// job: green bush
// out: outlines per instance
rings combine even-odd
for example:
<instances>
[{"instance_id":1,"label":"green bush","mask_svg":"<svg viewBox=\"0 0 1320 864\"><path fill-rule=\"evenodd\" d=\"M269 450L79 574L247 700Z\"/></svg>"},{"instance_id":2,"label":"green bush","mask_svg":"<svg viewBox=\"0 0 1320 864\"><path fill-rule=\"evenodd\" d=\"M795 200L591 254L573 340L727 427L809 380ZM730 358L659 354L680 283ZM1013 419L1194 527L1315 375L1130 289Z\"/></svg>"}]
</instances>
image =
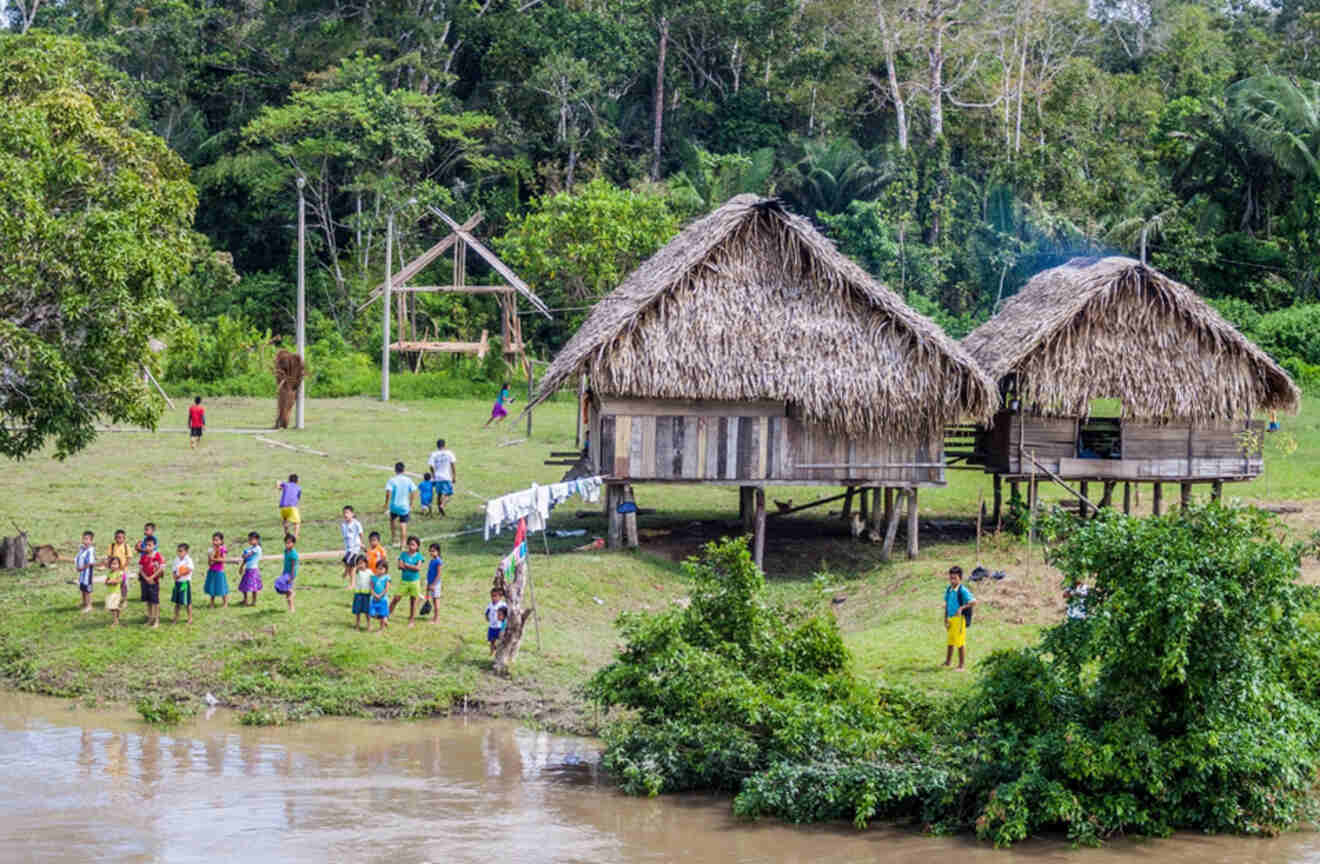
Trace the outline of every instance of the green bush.
<instances>
[{"instance_id":1,"label":"green bush","mask_svg":"<svg viewBox=\"0 0 1320 864\"><path fill-rule=\"evenodd\" d=\"M1294 357L1288 357L1280 362L1283 367L1290 375L1299 388L1308 395L1320 395L1320 365L1313 365Z\"/></svg>"},{"instance_id":2,"label":"green bush","mask_svg":"<svg viewBox=\"0 0 1320 864\"><path fill-rule=\"evenodd\" d=\"M1299 304L1261 316L1254 330L1255 341L1280 362L1294 357L1312 365L1320 365L1320 304Z\"/></svg>"},{"instance_id":3,"label":"green bush","mask_svg":"<svg viewBox=\"0 0 1320 864\"><path fill-rule=\"evenodd\" d=\"M176 725L194 713L194 709L185 704L170 698L158 695L147 695L138 700L136 708L141 717L148 723L155 725L168 726Z\"/></svg>"}]
</instances>

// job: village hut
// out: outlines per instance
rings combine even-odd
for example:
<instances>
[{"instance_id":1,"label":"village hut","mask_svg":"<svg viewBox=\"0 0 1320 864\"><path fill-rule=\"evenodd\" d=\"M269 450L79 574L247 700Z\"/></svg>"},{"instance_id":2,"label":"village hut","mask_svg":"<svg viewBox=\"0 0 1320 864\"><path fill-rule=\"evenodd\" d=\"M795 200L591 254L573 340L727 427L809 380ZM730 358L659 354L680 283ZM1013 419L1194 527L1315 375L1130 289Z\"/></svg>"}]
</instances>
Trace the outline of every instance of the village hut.
<instances>
[{"instance_id":1,"label":"village hut","mask_svg":"<svg viewBox=\"0 0 1320 864\"><path fill-rule=\"evenodd\" d=\"M754 552L759 558L764 538L764 487L776 485L849 487L869 498L873 530L881 527L877 490L886 489L886 555L892 543L903 495L908 501L908 553L916 555L917 489L944 485L943 427L960 418L987 419L995 403L992 383L953 340L842 254L806 220L788 213L779 201L742 194L686 228L601 301L550 366L528 409L584 374L590 385L587 399L588 459L607 479L612 544L635 531L635 518L616 518L619 503L628 512L634 482L740 485L744 520L755 529Z\"/></svg>"},{"instance_id":2,"label":"village hut","mask_svg":"<svg viewBox=\"0 0 1320 864\"><path fill-rule=\"evenodd\" d=\"M1117 483L1124 482L1124 508L1130 512L1132 483L1151 482L1156 513L1162 505L1162 482L1179 482L1184 504L1189 500L1193 483L1210 483L1217 498L1224 482L1249 480L1263 471L1261 412L1296 411L1300 393L1284 370L1186 286L1128 257L1078 258L1037 275L993 317L961 342L999 387L1001 402L991 426L977 429L975 451L968 461L994 473L996 512L1002 498L1002 480L1021 481L1037 473L1046 482L1071 483L1083 514L1091 505L1088 482L1104 483L1099 506L1108 506ZM1097 400L1113 400L1097 411Z\"/></svg>"}]
</instances>

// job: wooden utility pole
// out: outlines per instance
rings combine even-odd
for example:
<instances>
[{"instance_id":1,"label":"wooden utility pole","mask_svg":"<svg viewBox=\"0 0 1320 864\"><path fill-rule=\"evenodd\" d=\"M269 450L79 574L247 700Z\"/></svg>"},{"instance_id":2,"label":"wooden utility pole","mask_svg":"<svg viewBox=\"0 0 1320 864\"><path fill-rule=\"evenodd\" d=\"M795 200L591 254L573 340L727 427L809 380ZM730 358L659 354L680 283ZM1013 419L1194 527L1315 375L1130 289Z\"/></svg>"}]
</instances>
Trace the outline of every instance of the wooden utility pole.
<instances>
[{"instance_id":1,"label":"wooden utility pole","mask_svg":"<svg viewBox=\"0 0 1320 864\"><path fill-rule=\"evenodd\" d=\"M300 175L296 181L298 195L297 234L298 251L297 258L296 329L297 354L302 361L304 370L306 369L305 345L305 327L306 319L305 296L305 198L304 194L305 178ZM300 378L296 400L295 428L301 430L305 425L305 386L306 374Z\"/></svg>"},{"instance_id":2,"label":"wooden utility pole","mask_svg":"<svg viewBox=\"0 0 1320 864\"><path fill-rule=\"evenodd\" d=\"M393 241L394 227L394 214L391 210L387 218L387 231L385 261L385 282L383 288L383 326L381 386L381 400L388 403L390 397L389 382L391 307Z\"/></svg>"}]
</instances>

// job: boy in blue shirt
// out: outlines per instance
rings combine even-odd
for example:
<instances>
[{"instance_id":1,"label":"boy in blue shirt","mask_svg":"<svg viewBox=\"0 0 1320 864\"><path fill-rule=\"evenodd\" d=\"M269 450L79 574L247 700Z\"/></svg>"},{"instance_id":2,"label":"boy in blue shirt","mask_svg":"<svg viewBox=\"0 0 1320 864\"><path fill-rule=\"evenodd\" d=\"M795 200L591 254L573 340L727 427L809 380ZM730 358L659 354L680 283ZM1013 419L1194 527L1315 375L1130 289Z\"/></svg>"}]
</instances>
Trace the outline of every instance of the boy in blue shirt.
<instances>
[{"instance_id":1,"label":"boy in blue shirt","mask_svg":"<svg viewBox=\"0 0 1320 864\"><path fill-rule=\"evenodd\" d=\"M432 623L438 623L439 600L442 592L442 574L443 562L440 544L432 542L428 547L429 558L426 582L426 599L432 604Z\"/></svg>"},{"instance_id":2,"label":"boy in blue shirt","mask_svg":"<svg viewBox=\"0 0 1320 864\"><path fill-rule=\"evenodd\" d=\"M424 472L423 480L419 485L419 503L428 516L433 514L431 510L435 485L430 472Z\"/></svg>"},{"instance_id":3,"label":"boy in blue shirt","mask_svg":"<svg viewBox=\"0 0 1320 864\"><path fill-rule=\"evenodd\" d=\"M81 613L87 613L92 610L93 577L96 559L94 545L94 535L92 531L85 531L82 535L80 548L75 561L75 565L78 575L78 582L81 598Z\"/></svg>"},{"instance_id":4,"label":"boy in blue shirt","mask_svg":"<svg viewBox=\"0 0 1320 864\"><path fill-rule=\"evenodd\" d=\"M946 630L946 659L943 665L948 668L951 664L954 648L958 651L957 671L965 671L966 616L977 602L968 588L961 584L963 572L960 566L954 565L948 571L948 585L945 590L943 617Z\"/></svg>"},{"instance_id":5,"label":"boy in blue shirt","mask_svg":"<svg viewBox=\"0 0 1320 864\"><path fill-rule=\"evenodd\" d=\"M395 475L386 483L385 498L385 511L389 516L391 532L391 541L393 542L397 525L399 535L399 547L406 548L408 536L408 527L413 499L419 490L415 482L404 473L405 467L403 462L395 462Z\"/></svg>"}]
</instances>

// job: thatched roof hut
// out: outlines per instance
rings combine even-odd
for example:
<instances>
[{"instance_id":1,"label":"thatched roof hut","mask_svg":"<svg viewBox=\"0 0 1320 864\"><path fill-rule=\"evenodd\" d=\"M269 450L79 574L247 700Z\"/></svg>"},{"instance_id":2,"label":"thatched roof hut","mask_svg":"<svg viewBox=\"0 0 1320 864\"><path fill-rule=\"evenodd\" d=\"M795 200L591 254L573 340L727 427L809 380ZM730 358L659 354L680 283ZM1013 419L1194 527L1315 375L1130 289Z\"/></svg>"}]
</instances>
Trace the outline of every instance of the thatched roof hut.
<instances>
[{"instance_id":1,"label":"thatched roof hut","mask_svg":"<svg viewBox=\"0 0 1320 864\"><path fill-rule=\"evenodd\" d=\"M1037 275L992 318L965 338L961 344L996 382L1015 375L1014 391L1025 407L1046 416L1087 417L1093 398L1119 398L1125 419L1161 422L1179 421L1197 423L1247 419L1260 410L1296 411L1300 393L1284 370L1187 287L1129 257L1078 258Z\"/></svg>"},{"instance_id":2,"label":"thatched roof hut","mask_svg":"<svg viewBox=\"0 0 1320 864\"><path fill-rule=\"evenodd\" d=\"M622 398L668 400L777 400L800 406L803 419L846 435L903 438L925 435L958 418L985 418L994 410L993 383L954 341L841 253L806 220L788 213L778 200L742 194L686 228L598 304L582 327L554 360L529 406L534 406L581 372L589 373L595 394Z\"/></svg>"}]
</instances>

